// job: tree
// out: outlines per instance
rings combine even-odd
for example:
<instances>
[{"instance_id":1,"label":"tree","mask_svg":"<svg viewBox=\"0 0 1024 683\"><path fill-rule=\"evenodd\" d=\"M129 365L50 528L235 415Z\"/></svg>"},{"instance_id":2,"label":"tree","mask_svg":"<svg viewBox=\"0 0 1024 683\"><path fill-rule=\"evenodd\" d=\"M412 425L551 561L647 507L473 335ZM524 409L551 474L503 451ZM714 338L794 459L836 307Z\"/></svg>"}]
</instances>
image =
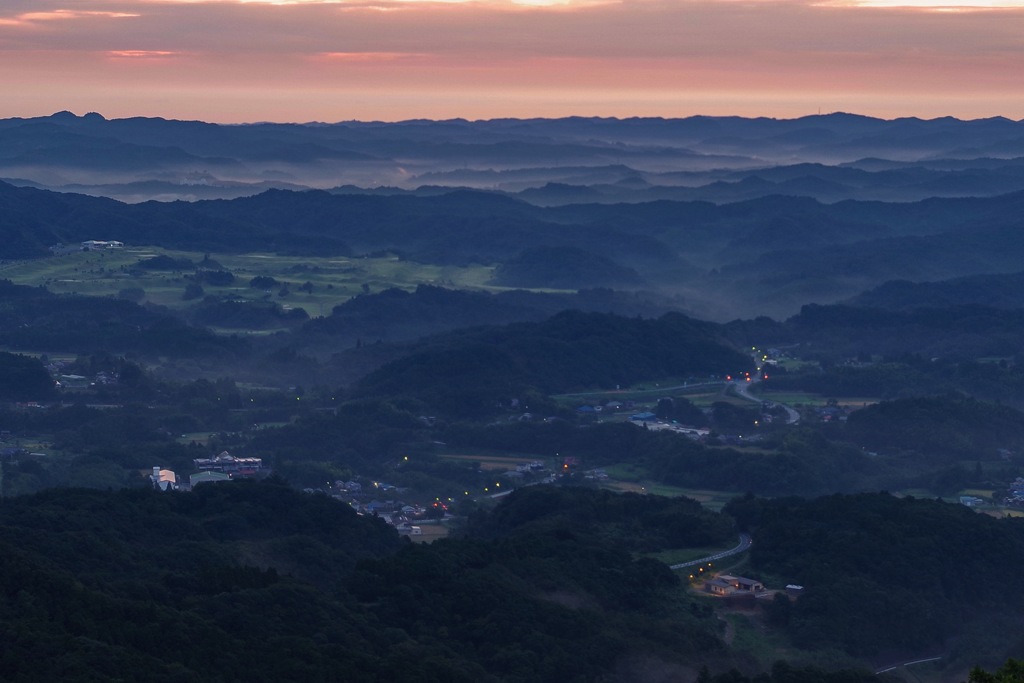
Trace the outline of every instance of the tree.
<instances>
[{"instance_id":1,"label":"tree","mask_svg":"<svg viewBox=\"0 0 1024 683\"><path fill-rule=\"evenodd\" d=\"M38 359L23 355L4 352L0 352L0 400L35 400L48 398L54 393L54 386L49 374Z\"/></svg>"},{"instance_id":2,"label":"tree","mask_svg":"<svg viewBox=\"0 0 1024 683\"><path fill-rule=\"evenodd\" d=\"M1000 669L993 673L989 673L979 667L975 667L970 673L968 683L1024 683L1024 662L1010 658Z\"/></svg>"},{"instance_id":3,"label":"tree","mask_svg":"<svg viewBox=\"0 0 1024 683\"><path fill-rule=\"evenodd\" d=\"M203 296L204 290L202 286L195 282L189 282L186 286L181 298L187 301L197 299Z\"/></svg>"}]
</instances>

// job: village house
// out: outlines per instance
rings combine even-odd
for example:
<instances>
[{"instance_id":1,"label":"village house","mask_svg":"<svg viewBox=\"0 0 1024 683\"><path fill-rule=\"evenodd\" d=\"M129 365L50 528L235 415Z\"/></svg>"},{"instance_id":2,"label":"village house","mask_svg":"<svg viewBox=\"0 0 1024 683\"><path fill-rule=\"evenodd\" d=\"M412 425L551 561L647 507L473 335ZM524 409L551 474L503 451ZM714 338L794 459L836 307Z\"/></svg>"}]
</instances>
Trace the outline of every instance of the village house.
<instances>
[{"instance_id":1,"label":"village house","mask_svg":"<svg viewBox=\"0 0 1024 683\"><path fill-rule=\"evenodd\" d=\"M150 480L154 488L164 491L173 490L177 490L178 486L177 477L174 471L162 469L158 466L154 466L150 475Z\"/></svg>"},{"instance_id":2,"label":"village house","mask_svg":"<svg viewBox=\"0 0 1024 683\"><path fill-rule=\"evenodd\" d=\"M263 473L262 458L237 458L224 451L213 458L198 458L193 460L195 470L224 473L233 478L240 478L257 476Z\"/></svg>"},{"instance_id":3,"label":"village house","mask_svg":"<svg viewBox=\"0 0 1024 683\"><path fill-rule=\"evenodd\" d=\"M84 251L100 250L115 249L119 249L124 247L124 243L119 241L111 240L89 240L81 242L81 249Z\"/></svg>"},{"instance_id":4,"label":"village house","mask_svg":"<svg viewBox=\"0 0 1024 683\"><path fill-rule=\"evenodd\" d=\"M765 586L759 581L743 577L727 575L721 575L721 579L725 581L737 591L758 592L762 592L766 590Z\"/></svg>"}]
</instances>

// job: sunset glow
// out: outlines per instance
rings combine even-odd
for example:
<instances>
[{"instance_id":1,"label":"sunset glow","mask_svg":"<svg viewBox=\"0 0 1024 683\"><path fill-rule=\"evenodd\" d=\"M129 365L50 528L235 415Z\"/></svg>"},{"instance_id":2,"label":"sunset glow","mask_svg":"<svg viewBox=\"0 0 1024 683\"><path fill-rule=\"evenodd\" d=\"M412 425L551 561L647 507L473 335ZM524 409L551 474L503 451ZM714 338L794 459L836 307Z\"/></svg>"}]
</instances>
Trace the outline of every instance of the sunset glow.
<instances>
[{"instance_id":1,"label":"sunset glow","mask_svg":"<svg viewBox=\"0 0 1024 683\"><path fill-rule=\"evenodd\" d=\"M397 0L10 0L0 11L0 82L6 91L1 116L35 116L62 109L99 111L107 116L156 115L232 122L250 120L318 120L587 115L610 116L720 114L790 116L845 109L878 116L1024 116L1024 0Z\"/></svg>"}]
</instances>

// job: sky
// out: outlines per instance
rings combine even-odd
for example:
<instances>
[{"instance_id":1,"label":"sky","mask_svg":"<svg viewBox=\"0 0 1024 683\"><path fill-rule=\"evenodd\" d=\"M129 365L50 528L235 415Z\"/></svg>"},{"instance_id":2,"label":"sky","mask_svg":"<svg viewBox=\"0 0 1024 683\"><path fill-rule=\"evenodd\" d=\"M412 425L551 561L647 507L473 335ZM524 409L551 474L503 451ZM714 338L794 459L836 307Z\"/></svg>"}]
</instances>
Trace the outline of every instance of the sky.
<instances>
[{"instance_id":1,"label":"sky","mask_svg":"<svg viewBox=\"0 0 1024 683\"><path fill-rule=\"evenodd\" d=\"M149 116L222 122L384 120L511 117L740 115L788 118L837 110L890 118L899 116L1024 119L1024 0L331 0L2 0L0 12L0 117L47 115L57 111L98 112L110 118Z\"/></svg>"}]
</instances>

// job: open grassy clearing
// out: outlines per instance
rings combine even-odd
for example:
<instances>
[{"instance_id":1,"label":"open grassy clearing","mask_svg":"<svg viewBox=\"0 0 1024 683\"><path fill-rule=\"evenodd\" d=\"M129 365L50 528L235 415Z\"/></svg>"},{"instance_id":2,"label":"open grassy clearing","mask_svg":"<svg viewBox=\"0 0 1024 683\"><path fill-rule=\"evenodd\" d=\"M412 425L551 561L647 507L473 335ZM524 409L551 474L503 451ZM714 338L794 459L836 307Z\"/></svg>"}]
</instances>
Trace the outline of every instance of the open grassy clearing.
<instances>
[{"instance_id":1,"label":"open grassy clearing","mask_svg":"<svg viewBox=\"0 0 1024 683\"><path fill-rule=\"evenodd\" d=\"M751 389L751 393L765 400L791 405L800 404L824 404L827 399L823 395L799 391L773 391L763 382L757 384Z\"/></svg>"},{"instance_id":2,"label":"open grassy clearing","mask_svg":"<svg viewBox=\"0 0 1024 683\"><path fill-rule=\"evenodd\" d=\"M758 662L759 668L768 669L777 661L784 660L796 666L813 666L829 670L845 668L866 668L865 663L836 650L826 649L811 651L796 648L782 631L767 624L759 606L752 609L725 607L716 604L716 610L721 618L729 624L728 633L732 635L731 647Z\"/></svg>"},{"instance_id":3,"label":"open grassy clearing","mask_svg":"<svg viewBox=\"0 0 1024 683\"><path fill-rule=\"evenodd\" d=\"M610 478L602 483L602 487L617 492L630 492L669 497L676 497L685 495L686 489L665 484L647 481L641 482L618 481Z\"/></svg>"},{"instance_id":4,"label":"open grassy clearing","mask_svg":"<svg viewBox=\"0 0 1024 683\"><path fill-rule=\"evenodd\" d=\"M333 307L360 293L375 292L392 287L411 289L422 283L462 288L486 288L494 269L483 266L458 267L429 265L400 260L396 257L364 258L282 256L273 254L219 254L208 255L210 259L235 275L235 281L230 286L214 286L203 282L204 293L246 300L270 300L289 308L303 308L310 316L329 315ZM5 264L2 276L17 284L46 287L56 293L73 293L94 296L115 296L122 290L136 288L144 289L146 301L174 309L183 309L193 304L181 298L193 272L144 270L137 267L138 261L160 255L200 263L207 254L146 247L127 247L119 250L76 252L61 256ZM267 291L250 287L249 282L256 276L274 277L280 284ZM313 291L299 291L307 282Z\"/></svg>"},{"instance_id":5,"label":"open grassy clearing","mask_svg":"<svg viewBox=\"0 0 1024 683\"><path fill-rule=\"evenodd\" d=\"M865 407L879 402L883 399L876 397L848 397L846 398L838 398L837 402L840 407L855 409Z\"/></svg>"},{"instance_id":6,"label":"open grassy clearing","mask_svg":"<svg viewBox=\"0 0 1024 683\"><path fill-rule=\"evenodd\" d=\"M786 372L794 372L810 368L819 368L821 364L817 361L804 360L791 358L787 359L780 359L777 363L777 367L785 368ZM770 375L771 370L771 366L767 366Z\"/></svg>"},{"instance_id":7,"label":"open grassy clearing","mask_svg":"<svg viewBox=\"0 0 1024 683\"><path fill-rule=\"evenodd\" d=\"M671 497L683 496L695 499L711 510L718 511L730 500L740 494L736 492L690 489L649 481L646 470L627 463L600 468L608 474L609 479L601 483L603 488L620 492L630 492ZM551 469L557 469L558 464L551 459L527 455L493 455L445 454L438 457L446 460L464 462L477 462L483 471L497 471L514 470L516 465L529 463L540 460Z\"/></svg>"},{"instance_id":8,"label":"open grassy clearing","mask_svg":"<svg viewBox=\"0 0 1024 683\"><path fill-rule=\"evenodd\" d=\"M758 383L750 392L765 401L770 401L791 406L807 405L814 406L824 406L831 397L820 394L798 391L773 391L763 383ZM877 403L882 399L875 397L844 397L846 398L835 398L839 406L851 408L858 408Z\"/></svg>"},{"instance_id":9,"label":"open grassy clearing","mask_svg":"<svg viewBox=\"0 0 1024 683\"><path fill-rule=\"evenodd\" d=\"M180 443L187 445L194 442L200 445L207 445L211 437L212 437L219 432L195 432L182 434L177 440Z\"/></svg>"},{"instance_id":10,"label":"open grassy clearing","mask_svg":"<svg viewBox=\"0 0 1024 683\"><path fill-rule=\"evenodd\" d=\"M526 464L539 460L534 456L508 456L478 455L447 454L438 456L438 458L446 460L468 462L478 462L481 470L514 470L518 464Z\"/></svg>"},{"instance_id":11,"label":"open grassy clearing","mask_svg":"<svg viewBox=\"0 0 1024 683\"><path fill-rule=\"evenodd\" d=\"M584 402L603 401L628 401L653 403L663 396L686 396L692 400L694 396L719 395L724 384L721 380L711 379L687 380L669 378L653 382L648 382L624 389L601 390L586 392L577 392L553 396L557 400Z\"/></svg>"},{"instance_id":12,"label":"open grassy clearing","mask_svg":"<svg viewBox=\"0 0 1024 683\"><path fill-rule=\"evenodd\" d=\"M445 524L438 522L419 521L416 526L420 528L422 533L408 536L410 540L416 543L429 543L440 538L448 537L449 533L449 529Z\"/></svg>"},{"instance_id":13,"label":"open grassy clearing","mask_svg":"<svg viewBox=\"0 0 1024 683\"><path fill-rule=\"evenodd\" d=\"M709 509L717 512L733 498L743 493L718 490L710 490L686 488L658 484L650 482L648 472L643 468L630 463L621 463L601 468L611 477L607 487L625 491L631 491L673 496L683 496L696 500Z\"/></svg>"},{"instance_id":14,"label":"open grassy clearing","mask_svg":"<svg viewBox=\"0 0 1024 683\"><path fill-rule=\"evenodd\" d=\"M742 495L740 492L736 492L709 490L687 489L681 489L682 495L697 500L705 507L713 511L718 512L731 500L736 497Z\"/></svg>"}]
</instances>

